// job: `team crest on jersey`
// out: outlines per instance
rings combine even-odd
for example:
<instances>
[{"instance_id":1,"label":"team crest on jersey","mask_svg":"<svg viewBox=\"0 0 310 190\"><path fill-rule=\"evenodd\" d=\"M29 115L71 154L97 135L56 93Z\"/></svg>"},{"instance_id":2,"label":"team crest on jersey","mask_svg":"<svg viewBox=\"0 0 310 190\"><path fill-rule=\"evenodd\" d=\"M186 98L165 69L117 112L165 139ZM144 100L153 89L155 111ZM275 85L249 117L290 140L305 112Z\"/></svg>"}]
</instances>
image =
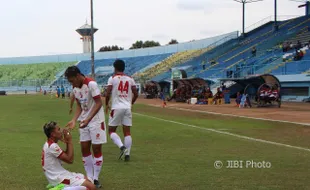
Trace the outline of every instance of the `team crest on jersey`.
<instances>
[{"instance_id":1,"label":"team crest on jersey","mask_svg":"<svg viewBox=\"0 0 310 190\"><path fill-rule=\"evenodd\" d=\"M86 90L85 92L86 96L88 94L88 90Z\"/></svg>"},{"instance_id":2,"label":"team crest on jersey","mask_svg":"<svg viewBox=\"0 0 310 190\"><path fill-rule=\"evenodd\" d=\"M80 98L84 97L83 96L81 92L80 93Z\"/></svg>"},{"instance_id":3,"label":"team crest on jersey","mask_svg":"<svg viewBox=\"0 0 310 190\"><path fill-rule=\"evenodd\" d=\"M96 139L99 139L100 138L100 134L99 133L96 135Z\"/></svg>"}]
</instances>

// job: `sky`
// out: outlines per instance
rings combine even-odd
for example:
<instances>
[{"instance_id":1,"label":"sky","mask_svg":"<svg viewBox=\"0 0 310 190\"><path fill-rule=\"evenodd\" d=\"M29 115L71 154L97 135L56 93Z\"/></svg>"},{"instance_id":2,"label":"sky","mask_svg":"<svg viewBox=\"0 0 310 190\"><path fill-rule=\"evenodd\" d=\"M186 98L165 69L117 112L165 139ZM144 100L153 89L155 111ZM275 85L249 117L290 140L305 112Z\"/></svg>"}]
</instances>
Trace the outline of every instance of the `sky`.
<instances>
[{"instance_id":1,"label":"sky","mask_svg":"<svg viewBox=\"0 0 310 190\"><path fill-rule=\"evenodd\" d=\"M163 45L167 44L172 38L182 42L201 39L235 31L241 31L242 25L242 4L236 2L232 0L94 0L94 26L99 29L95 35L95 51L105 45L118 45L127 49L137 40L153 40L158 41ZM1 35L0 57L11 57L82 53L82 42L79 35L75 30L84 24L87 19L90 25L90 0L0 0L1 9L0 13ZM270 16L274 15L274 0L266 0L259 2L246 5L246 26L249 26ZM299 3L287 0L278 0L278 14L280 18L287 18L280 15L304 15L305 11L304 8L298 8Z\"/></svg>"}]
</instances>

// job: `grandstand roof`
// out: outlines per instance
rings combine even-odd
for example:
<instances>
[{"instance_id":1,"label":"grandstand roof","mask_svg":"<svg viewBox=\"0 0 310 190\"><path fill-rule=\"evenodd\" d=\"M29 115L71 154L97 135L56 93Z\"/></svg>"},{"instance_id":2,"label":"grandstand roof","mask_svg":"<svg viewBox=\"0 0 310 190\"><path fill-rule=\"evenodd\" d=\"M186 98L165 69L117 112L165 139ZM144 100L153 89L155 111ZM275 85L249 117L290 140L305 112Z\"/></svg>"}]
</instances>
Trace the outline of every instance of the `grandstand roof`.
<instances>
[{"instance_id":1,"label":"grandstand roof","mask_svg":"<svg viewBox=\"0 0 310 190\"><path fill-rule=\"evenodd\" d=\"M242 78L235 78L225 79L221 79L221 81L233 81L245 87L246 86L249 84L253 84L260 85L265 83L270 84L276 84L280 87L281 85L279 80L276 76L269 74L263 74L261 75L252 75Z\"/></svg>"},{"instance_id":2,"label":"grandstand roof","mask_svg":"<svg viewBox=\"0 0 310 190\"><path fill-rule=\"evenodd\" d=\"M281 82L306 82L310 81L310 76L306 74L297 74L295 75L277 75L277 77L280 81Z\"/></svg>"}]
</instances>

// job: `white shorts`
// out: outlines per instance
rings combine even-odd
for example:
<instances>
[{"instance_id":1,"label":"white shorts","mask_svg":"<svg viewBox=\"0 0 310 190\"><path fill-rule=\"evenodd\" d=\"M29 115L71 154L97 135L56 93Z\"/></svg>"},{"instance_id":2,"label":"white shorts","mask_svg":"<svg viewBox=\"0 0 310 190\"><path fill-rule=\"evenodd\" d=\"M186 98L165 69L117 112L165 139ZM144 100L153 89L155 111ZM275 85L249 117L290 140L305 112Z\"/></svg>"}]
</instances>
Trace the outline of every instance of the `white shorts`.
<instances>
[{"instance_id":1,"label":"white shorts","mask_svg":"<svg viewBox=\"0 0 310 190\"><path fill-rule=\"evenodd\" d=\"M128 126L132 126L132 114L131 109L115 109L111 111L109 119L109 126L114 127L120 126L121 125Z\"/></svg>"},{"instance_id":2,"label":"white shorts","mask_svg":"<svg viewBox=\"0 0 310 190\"><path fill-rule=\"evenodd\" d=\"M81 186L84 182L85 182L86 178L83 174L78 173L70 172L68 176L67 174L64 179L61 183L63 184L67 187Z\"/></svg>"},{"instance_id":3,"label":"white shorts","mask_svg":"<svg viewBox=\"0 0 310 190\"><path fill-rule=\"evenodd\" d=\"M105 128L105 124L103 121L102 123L96 122L92 122L94 123L90 123L87 127L79 129L80 133L80 142L92 141L92 144L102 144L107 143L107 140Z\"/></svg>"}]
</instances>

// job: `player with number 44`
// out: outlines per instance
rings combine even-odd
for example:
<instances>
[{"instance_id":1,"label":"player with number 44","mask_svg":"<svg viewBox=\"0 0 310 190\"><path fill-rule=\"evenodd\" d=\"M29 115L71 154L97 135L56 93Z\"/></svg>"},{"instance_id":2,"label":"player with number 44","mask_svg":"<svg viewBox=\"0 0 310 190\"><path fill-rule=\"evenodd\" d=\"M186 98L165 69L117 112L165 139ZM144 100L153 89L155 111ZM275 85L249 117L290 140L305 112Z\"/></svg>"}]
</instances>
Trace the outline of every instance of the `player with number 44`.
<instances>
[{"instance_id":1,"label":"player with number 44","mask_svg":"<svg viewBox=\"0 0 310 190\"><path fill-rule=\"evenodd\" d=\"M132 139L130 131L130 127L132 126L132 115L131 108L134 103L138 97L138 93L134 79L124 74L125 66L125 62L122 60L116 60L114 63L115 72L113 76L109 78L108 82L108 86L106 96L106 111L108 114L109 108L109 102L111 98L111 108L109 120L109 131L110 137L114 143L120 148L120 152L119 159L121 159L125 154L125 161L130 161L130 151L132 143ZM119 136L116 132L116 127L123 125L124 141L124 145Z\"/></svg>"}]
</instances>

